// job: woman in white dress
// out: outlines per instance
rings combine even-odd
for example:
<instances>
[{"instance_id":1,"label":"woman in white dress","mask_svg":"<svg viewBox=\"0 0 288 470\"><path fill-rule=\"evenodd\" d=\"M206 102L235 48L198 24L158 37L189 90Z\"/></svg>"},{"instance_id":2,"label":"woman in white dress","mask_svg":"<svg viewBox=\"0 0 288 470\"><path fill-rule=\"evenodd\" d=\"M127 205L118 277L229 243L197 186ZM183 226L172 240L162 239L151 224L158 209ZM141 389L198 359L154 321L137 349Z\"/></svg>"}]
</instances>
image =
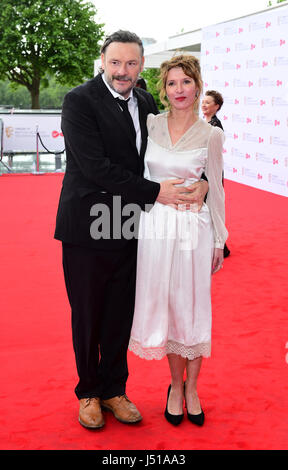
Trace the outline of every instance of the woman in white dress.
<instances>
[{"instance_id":1,"label":"woman in white dress","mask_svg":"<svg viewBox=\"0 0 288 470\"><path fill-rule=\"evenodd\" d=\"M179 425L183 418L183 398L186 404L188 420L201 426L204 422L204 415L197 392L197 381L203 357L209 357L211 348L211 275L220 269L223 263L223 248L226 240L224 192L222 184L222 173L223 167L222 150L224 135L222 130L198 118L199 99L203 88L198 58L188 55L181 55L163 63L161 67L161 87L160 96L163 103L168 98L168 111L157 116L149 115L147 122L149 136L145 160L145 177L158 182L172 178L183 178L185 187L200 179L204 172L210 184L206 203L200 208L181 206L176 207L168 206L156 202L150 212L142 212L139 229L136 297L134 318L129 347L138 356L148 359L161 359L167 355L171 374L171 384L168 389L165 417L172 424Z\"/></svg>"}]
</instances>

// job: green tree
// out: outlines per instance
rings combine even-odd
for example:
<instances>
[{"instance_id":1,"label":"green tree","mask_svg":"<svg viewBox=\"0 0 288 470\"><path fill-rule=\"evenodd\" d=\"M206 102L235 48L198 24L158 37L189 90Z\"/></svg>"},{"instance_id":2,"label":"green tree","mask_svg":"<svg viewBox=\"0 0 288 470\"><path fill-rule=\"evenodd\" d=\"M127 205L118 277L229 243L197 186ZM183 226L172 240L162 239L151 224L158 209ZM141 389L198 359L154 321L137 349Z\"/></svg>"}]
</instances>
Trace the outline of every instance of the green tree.
<instances>
[{"instance_id":1,"label":"green tree","mask_svg":"<svg viewBox=\"0 0 288 470\"><path fill-rule=\"evenodd\" d=\"M15 89L12 83L7 80L3 81L0 81L0 106L3 105L10 106L16 108L28 109L31 101L30 96L28 91L24 86L20 86Z\"/></svg>"},{"instance_id":2,"label":"green tree","mask_svg":"<svg viewBox=\"0 0 288 470\"><path fill-rule=\"evenodd\" d=\"M22 85L28 89L31 99L32 109L37 109L41 106L39 101L40 87L44 88L50 85L46 75L54 76L57 82L63 85L74 86L93 76L93 64L99 53L99 42L103 36L103 25L95 22L96 9L92 3L88 3L83 0L1 0L0 17L0 80L7 79L13 83Z\"/></svg>"},{"instance_id":3,"label":"green tree","mask_svg":"<svg viewBox=\"0 0 288 470\"><path fill-rule=\"evenodd\" d=\"M278 4L283 2L287 0L277 0L276 3ZM272 1L269 1L267 6L270 7L272 6Z\"/></svg>"},{"instance_id":4,"label":"green tree","mask_svg":"<svg viewBox=\"0 0 288 470\"><path fill-rule=\"evenodd\" d=\"M48 109L58 109L62 107L63 101L65 94L72 88L67 85L61 85L57 83L55 77L51 77L49 80L49 87L44 88L41 92L40 97L40 102L41 108Z\"/></svg>"},{"instance_id":5,"label":"green tree","mask_svg":"<svg viewBox=\"0 0 288 470\"><path fill-rule=\"evenodd\" d=\"M28 109L30 106L31 101L29 91L23 86L15 86L15 84L8 80L4 81L0 81L0 105L10 106L15 108ZM71 87L57 83L55 77L48 77L49 86L44 88L40 88L40 107L46 109L61 109L64 97Z\"/></svg>"},{"instance_id":6,"label":"green tree","mask_svg":"<svg viewBox=\"0 0 288 470\"><path fill-rule=\"evenodd\" d=\"M161 102L159 96L159 91L158 84L160 77L160 69L156 68L150 68L148 69L144 69L141 75L145 80L146 81L147 89L150 92L154 98L159 109L161 111L164 107Z\"/></svg>"}]
</instances>

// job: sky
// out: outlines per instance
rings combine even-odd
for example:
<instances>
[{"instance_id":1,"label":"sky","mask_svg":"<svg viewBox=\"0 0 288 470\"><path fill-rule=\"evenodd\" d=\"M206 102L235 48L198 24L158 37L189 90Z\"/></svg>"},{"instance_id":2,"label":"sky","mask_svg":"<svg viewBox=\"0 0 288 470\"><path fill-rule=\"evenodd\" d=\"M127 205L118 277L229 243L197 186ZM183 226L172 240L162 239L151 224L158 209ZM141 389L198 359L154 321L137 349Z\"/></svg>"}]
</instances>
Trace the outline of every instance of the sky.
<instances>
[{"instance_id":1,"label":"sky","mask_svg":"<svg viewBox=\"0 0 288 470\"><path fill-rule=\"evenodd\" d=\"M101 23L105 23L104 30L107 35L119 29L125 29L134 32L142 38L153 38L157 41L165 40L169 37L182 32L187 32L199 29L203 27L208 26L230 20L253 13L265 10L268 4L268 0L144 0L140 1L132 0L90 0L95 5L98 12L96 19ZM272 0L272 5L276 6L276 0Z\"/></svg>"}]
</instances>

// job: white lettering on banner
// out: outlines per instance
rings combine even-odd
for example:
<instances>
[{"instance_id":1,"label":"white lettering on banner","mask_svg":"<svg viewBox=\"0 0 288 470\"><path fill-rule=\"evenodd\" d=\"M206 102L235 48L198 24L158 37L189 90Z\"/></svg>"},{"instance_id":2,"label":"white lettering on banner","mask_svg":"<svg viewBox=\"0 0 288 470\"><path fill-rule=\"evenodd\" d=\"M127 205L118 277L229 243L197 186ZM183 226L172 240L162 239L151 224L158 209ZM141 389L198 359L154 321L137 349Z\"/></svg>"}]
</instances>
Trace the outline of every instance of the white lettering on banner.
<instances>
[{"instance_id":1,"label":"white lettering on banner","mask_svg":"<svg viewBox=\"0 0 288 470\"><path fill-rule=\"evenodd\" d=\"M201 66L205 91L211 89L217 90L223 95L224 105L217 115L222 122L226 138L224 146L224 175L228 179L288 197L288 120L287 116L288 98L288 41L287 36L288 6L284 5L279 8L202 29L201 58Z\"/></svg>"}]
</instances>

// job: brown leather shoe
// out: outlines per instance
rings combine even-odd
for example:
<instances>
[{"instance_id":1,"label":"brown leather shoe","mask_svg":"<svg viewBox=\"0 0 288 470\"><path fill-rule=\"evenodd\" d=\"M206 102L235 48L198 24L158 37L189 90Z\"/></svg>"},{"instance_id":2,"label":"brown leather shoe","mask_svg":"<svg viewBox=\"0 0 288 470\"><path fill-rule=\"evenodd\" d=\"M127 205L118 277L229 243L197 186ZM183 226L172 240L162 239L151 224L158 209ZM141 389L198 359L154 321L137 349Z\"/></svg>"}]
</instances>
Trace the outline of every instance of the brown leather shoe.
<instances>
[{"instance_id":1,"label":"brown leather shoe","mask_svg":"<svg viewBox=\"0 0 288 470\"><path fill-rule=\"evenodd\" d=\"M104 409L112 411L116 419L117 419L121 422L131 424L129 423L134 423L138 422L142 420L142 416L141 415L134 404L130 401L126 395L114 397L110 399L105 400L101 400L101 405Z\"/></svg>"},{"instance_id":2,"label":"brown leather shoe","mask_svg":"<svg viewBox=\"0 0 288 470\"><path fill-rule=\"evenodd\" d=\"M102 428L105 424L100 404L100 398L88 398L80 399L79 420L80 424L86 428L95 429Z\"/></svg>"}]
</instances>

